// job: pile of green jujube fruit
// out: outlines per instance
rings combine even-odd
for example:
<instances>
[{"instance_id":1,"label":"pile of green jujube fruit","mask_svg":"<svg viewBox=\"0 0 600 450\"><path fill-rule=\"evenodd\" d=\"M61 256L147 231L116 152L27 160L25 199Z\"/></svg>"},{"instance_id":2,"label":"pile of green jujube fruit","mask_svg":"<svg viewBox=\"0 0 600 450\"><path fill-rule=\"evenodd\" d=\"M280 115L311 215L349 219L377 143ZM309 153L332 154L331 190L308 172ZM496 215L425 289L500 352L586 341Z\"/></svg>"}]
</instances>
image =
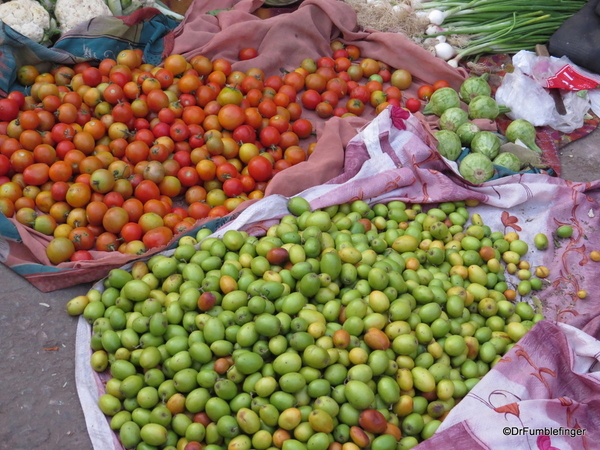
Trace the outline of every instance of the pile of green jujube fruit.
<instances>
[{"instance_id":1,"label":"pile of green jujube fruit","mask_svg":"<svg viewBox=\"0 0 600 450\"><path fill-rule=\"evenodd\" d=\"M130 270L114 269L103 282L103 289L93 289L67 303L70 315L82 314L93 327L91 365L95 371L111 374L98 404L126 449L229 450L386 450L407 449L432 436L450 410L536 322L544 318L526 300L534 284L524 276L513 286L505 265L518 266L530 247L513 233L510 238L485 226L479 214L470 214L464 202L441 203L435 207L396 201L372 206L361 200L312 211L306 199L295 197L288 200L289 213L260 238L234 229L225 232L222 238L209 237L210 231L200 230L196 236L182 238L174 251L134 263ZM504 294L515 287L522 301L509 301Z\"/></svg>"}]
</instances>

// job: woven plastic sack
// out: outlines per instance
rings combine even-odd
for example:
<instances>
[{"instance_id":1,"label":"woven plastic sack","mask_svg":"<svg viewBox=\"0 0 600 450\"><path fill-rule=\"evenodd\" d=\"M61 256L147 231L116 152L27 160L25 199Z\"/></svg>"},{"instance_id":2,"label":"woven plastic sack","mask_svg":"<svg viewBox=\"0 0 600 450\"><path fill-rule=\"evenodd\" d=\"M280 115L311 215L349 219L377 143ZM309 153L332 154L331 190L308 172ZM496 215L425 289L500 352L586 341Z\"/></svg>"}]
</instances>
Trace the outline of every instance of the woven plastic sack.
<instances>
[{"instance_id":1,"label":"woven plastic sack","mask_svg":"<svg viewBox=\"0 0 600 450\"><path fill-rule=\"evenodd\" d=\"M592 336L597 336L600 325L597 267L587 256L590 249L599 247L598 224L600 183L573 183L540 174L523 174L506 177L474 187L465 183L453 172L428 140L430 136L414 115L403 120L389 108L362 130L347 146L345 172L328 183L305 190L299 194L310 202L314 209L361 199L371 203L401 200L410 203L421 203L426 208L437 202L476 199L482 203L474 209L492 229L504 232L515 231L529 243L537 232L551 233L558 225L569 224L576 230L571 238L560 240L546 252L531 249L524 258L534 266L544 264L552 270L548 281L551 287L541 292L535 307L542 310L549 320L538 323L526 337L515 346L451 413L433 438L419 445L418 449L463 447L472 449L522 448L526 441L530 448L580 449L600 438L591 410L597 410L600 394L600 380L595 372L600 345ZM98 449L119 448L119 443L95 403L103 391L102 377L90 369L90 327L82 317L78 324L77 345L77 387L94 447ZM262 235L279 218L287 214L287 196L273 195L251 204L234 220L217 230L212 236L221 236L229 229L245 230L252 235ZM521 433L521 427L574 430L580 427L587 432L571 437L572 432L543 437ZM590 295L584 300L578 299L576 292L586 288ZM94 287L103 290L101 280Z\"/></svg>"}]
</instances>

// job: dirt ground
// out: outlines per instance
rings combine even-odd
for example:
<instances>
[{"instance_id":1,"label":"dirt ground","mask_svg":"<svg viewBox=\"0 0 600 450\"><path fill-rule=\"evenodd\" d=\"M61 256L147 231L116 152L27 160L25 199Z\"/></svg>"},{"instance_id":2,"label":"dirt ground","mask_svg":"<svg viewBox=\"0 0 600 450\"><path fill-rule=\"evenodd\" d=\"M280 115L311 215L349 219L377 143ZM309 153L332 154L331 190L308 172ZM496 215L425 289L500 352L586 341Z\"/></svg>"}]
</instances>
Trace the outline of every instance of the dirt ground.
<instances>
[{"instance_id":1,"label":"dirt ground","mask_svg":"<svg viewBox=\"0 0 600 450\"><path fill-rule=\"evenodd\" d=\"M2 354L0 369L0 449L23 450L35 448L86 450L92 448L75 386L75 336L77 319L67 316L64 305L72 297L86 293L90 285L82 285L50 293L42 293L4 265L0 265L0 342Z\"/></svg>"}]
</instances>

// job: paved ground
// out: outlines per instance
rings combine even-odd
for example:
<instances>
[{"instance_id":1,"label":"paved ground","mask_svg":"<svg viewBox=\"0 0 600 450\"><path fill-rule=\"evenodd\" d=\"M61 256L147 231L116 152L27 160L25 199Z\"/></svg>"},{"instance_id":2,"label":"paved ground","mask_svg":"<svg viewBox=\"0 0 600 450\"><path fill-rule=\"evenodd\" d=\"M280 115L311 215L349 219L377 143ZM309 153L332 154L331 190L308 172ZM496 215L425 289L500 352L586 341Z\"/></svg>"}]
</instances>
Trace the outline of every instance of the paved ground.
<instances>
[{"instance_id":1,"label":"paved ground","mask_svg":"<svg viewBox=\"0 0 600 450\"><path fill-rule=\"evenodd\" d=\"M600 129L596 129L589 135L572 143L560 150L561 166L562 171L561 174L562 178L575 181L592 181L600 179Z\"/></svg>"},{"instance_id":2,"label":"paved ground","mask_svg":"<svg viewBox=\"0 0 600 450\"><path fill-rule=\"evenodd\" d=\"M46 448L50 450L92 449L75 387L74 372L75 333L77 320L68 316L65 311L65 303L74 296L86 293L89 285L82 285L51 293L42 293L4 265L0 265L0 342L2 354L0 368L0 449L25 450L36 448Z\"/></svg>"}]
</instances>

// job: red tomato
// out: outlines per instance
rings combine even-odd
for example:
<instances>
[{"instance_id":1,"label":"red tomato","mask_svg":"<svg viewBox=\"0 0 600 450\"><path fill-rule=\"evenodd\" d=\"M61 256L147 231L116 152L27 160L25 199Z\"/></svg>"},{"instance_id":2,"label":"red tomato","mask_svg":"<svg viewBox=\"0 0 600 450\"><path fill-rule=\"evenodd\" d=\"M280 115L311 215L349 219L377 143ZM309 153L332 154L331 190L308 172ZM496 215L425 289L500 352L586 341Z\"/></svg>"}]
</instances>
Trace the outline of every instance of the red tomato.
<instances>
[{"instance_id":1,"label":"red tomato","mask_svg":"<svg viewBox=\"0 0 600 450\"><path fill-rule=\"evenodd\" d=\"M276 145L280 142L281 134L274 126L269 125L262 129L259 136L260 141L263 146L268 147L272 145Z\"/></svg>"},{"instance_id":2,"label":"red tomato","mask_svg":"<svg viewBox=\"0 0 600 450\"><path fill-rule=\"evenodd\" d=\"M102 81L102 74L98 68L92 67L88 67L82 72L83 82L88 86L95 87L99 85Z\"/></svg>"},{"instance_id":3,"label":"red tomato","mask_svg":"<svg viewBox=\"0 0 600 450\"><path fill-rule=\"evenodd\" d=\"M195 167L183 167L178 171L177 176L182 186L186 187L190 187L196 185L200 181L200 177Z\"/></svg>"},{"instance_id":4,"label":"red tomato","mask_svg":"<svg viewBox=\"0 0 600 450\"><path fill-rule=\"evenodd\" d=\"M132 108L130 103L126 102L121 102L114 106L111 113L116 123L117 122L127 123L132 117L134 117Z\"/></svg>"},{"instance_id":5,"label":"red tomato","mask_svg":"<svg viewBox=\"0 0 600 450\"><path fill-rule=\"evenodd\" d=\"M186 151L178 151L173 154L173 160L174 160L178 163L180 167L183 167L191 165L192 161L191 160L190 153Z\"/></svg>"},{"instance_id":6,"label":"red tomato","mask_svg":"<svg viewBox=\"0 0 600 450\"><path fill-rule=\"evenodd\" d=\"M249 175L241 175L239 178L243 186L243 192L248 193L254 190L256 185L256 181Z\"/></svg>"},{"instance_id":7,"label":"red tomato","mask_svg":"<svg viewBox=\"0 0 600 450\"><path fill-rule=\"evenodd\" d=\"M228 197L236 197L240 195L244 192L244 186L242 181L238 178L229 178L224 181L222 189Z\"/></svg>"},{"instance_id":8,"label":"red tomato","mask_svg":"<svg viewBox=\"0 0 600 450\"><path fill-rule=\"evenodd\" d=\"M158 199L160 196L160 191L157 185L153 181L147 180L142 180L135 189L134 194L137 199L144 203L151 199Z\"/></svg>"},{"instance_id":9,"label":"red tomato","mask_svg":"<svg viewBox=\"0 0 600 450\"><path fill-rule=\"evenodd\" d=\"M41 163L35 163L26 167L23 172L23 179L27 185L40 186L49 180L49 168L47 164Z\"/></svg>"},{"instance_id":10,"label":"red tomato","mask_svg":"<svg viewBox=\"0 0 600 450\"><path fill-rule=\"evenodd\" d=\"M166 245L173 237L173 232L169 228L164 226L161 226L148 231L144 235L142 240L148 249Z\"/></svg>"},{"instance_id":11,"label":"red tomato","mask_svg":"<svg viewBox=\"0 0 600 450\"><path fill-rule=\"evenodd\" d=\"M89 251L85 250L76 250L72 255L70 259L70 261L84 261L93 260L93 257Z\"/></svg>"},{"instance_id":12,"label":"red tomato","mask_svg":"<svg viewBox=\"0 0 600 450\"><path fill-rule=\"evenodd\" d=\"M176 142L181 142L185 140L189 137L190 133L188 126L182 122L178 122L172 124L169 130L169 136Z\"/></svg>"},{"instance_id":13,"label":"red tomato","mask_svg":"<svg viewBox=\"0 0 600 450\"><path fill-rule=\"evenodd\" d=\"M125 200L121 194L113 191L106 194L103 199L104 205L105 203L107 207L122 206Z\"/></svg>"},{"instance_id":14,"label":"red tomato","mask_svg":"<svg viewBox=\"0 0 600 450\"><path fill-rule=\"evenodd\" d=\"M435 91L444 87L450 87L450 85L447 81L443 80L437 80L433 85L434 92Z\"/></svg>"},{"instance_id":15,"label":"red tomato","mask_svg":"<svg viewBox=\"0 0 600 450\"><path fill-rule=\"evenodd\" d=\"M217 166L216 171L216 176L219 181L223 182L228 179L232 178L236 178L239 174L238 169L232 164L227 162Z\"/></svg>"},{"instance_id":16,"label":"red tomato","mask_svg":"<svg viewBox=\"0 0 600 450\"><path fill-rule=\"evenodd\" d=\"M233 104L226 104L220 108L217 114L218 119L221 126L227 130L233 131L237 127L245 123L246 117L244 109L237 105Z\"/></svg>"},{"instance_id":17,"label":"red tomato","mask_svg":"<svg viewBox=\"0 0 600 450\"><path fill-rule=\"evenodd\" d=\"M252 59L258 56L258 51L254 48L244 48L239 51L238 56L239 60L242 61Z\"/></svg>"},{"instance_id":18,"label":"red tomato","mask_svg":"<svg viewBox=\"0 0 600 450\"><path fill-rule=\"evenodd\" d=\"M171 125L168 123L160 121L156 122L155 122L154 126L151 125L151 129L154 137L157 138L161 137L170 136Z\"/></svg>"},{"instance_id":19,"label":"red tomato","mask_svg":"<svg viewBox=\"0 0 600 450\"><path fill-rule=\"evenodd\" d=\"M272 177L273 171L272 163L266 158L260 155L259 155L252 158L248 163L248 173L254 180L259 181L267 181Z\"/></svg>"},{"instance_id":20,"label":"red tomato","mask_svg":"<svg viewBox=\"0 0 600 450\"><path fill-rule=\"evenodd\" d=\"M421 103L418 99L412 98L410 98L406 100L405 108L406 107L410 112L414 113L419 111L421 107Z\"/></svg>"},{"instance_id":21,"label":"red tomato","mask_svg":"<svg viewBox=\"0 0 600 450\"><path fill-rule=\"evenodd\" d=\"M321 97L320 93L315 90L310 89L303 92L301 96L301 103L305 108L310 110L314 110L321 101Z\"/></svg>"},{"instance_id":22,"label":"red tomato","mask_svg":"<svg viewBox=\"0 0 600 450\"><path fill-rule=\"evenodd\" d=\"M233 130L232 137L236 142L247 143L251 143L255 142L256 138L256 133L255 129L251 126L247 124L244 124L237 127Z\"/></svg>"},{"instance_id":23,"label":"red tomato","mask_svg":"<svg viewBox=\"0 0 600 450\"><path fill-rule=\"evenodd\" d=\"M143 235L143 231L141 226L137 223L133 222L128 222L121 228L120 235L126 242L130 242L134 240L141 240Z\"/></svg>"},{"instance_id":24,"label":"red tomato","mask_svg":"<svg viewBox=\"0 0 600 450\"><path fill-rule=\"evenodd\" d=\"M347 110L351 113L357 115L361 115L363 112L365 107L364 103L360 100L356 98L354 99L349 99L345 105Z\"/></svg>"},{"instance_id":25,"label":"red tomato","mask_svg":"<svg viewBox=\"0 0 600 450\"><path fill-rule=\"evenodd\" d=\"M299 138L304 139L310 137L313 132L313 126L311 122L306 119L298 119L293 123L292 127L292 131L297 134Z\"/></svg>"},{"instance_id":26,"label":"red tomato","mask_svg":"<svg viewBox=\"0 0 600 450\"><path fill-rule=\"evenodd\" d=\"M119 241L117 235L111 232L104 232L99 235L96 240L96 250L103 251L116 251L119 245Z\"/></svg>"},{"instance_id":27,"label":"red tomato","mask_svg":"<svg viewBox=\"0 0 600 450\"><path fill-rule=\"evenodd\" d=\"M336 92L328 90L325 90L321 95L322 101L325 102L329 103L332 107L333 108L337 107L340 98Z\"/></svg>"},{"instance_id":28,"label":"red tomato","mask_svg":"<svg viewBox=\"0 0 600 450\"><path fill-rule=\"evenodd\" d=\"M95 237L87 227L77 227L72 230L69 234L68 238L72 241L76 250L90 250L94 245L95 241Z\"/></svg>"},{"instance_id":29,"label":"red tomato","mask_svg":"<svg viewBox=\"0 0 600 450\"><path fill-rule=\"evenodd\" d=\"M128 144L125 151L125 154L127 158L132 164L136 164L141 161L146 161L148 158L150 150L148 144L143 141L137 141L137 140Z\"/></svg>"},{"instance_id":30,"label":"red tomato","mask_svg":"<svg viewBox=\"0 0 600 450\"><path fill-rule=\"evenodd\" d=\"M76 133L74 128L72 125L65 123L57 123L52 127L51 134L52 139L56 142L59 143L63 141L72 141Z\"/></svg>"},{"instance_id":31,"label":"red tomato","mask_svg":"<svg viewBox=\"0 0 600 450\"><path fill-rule=\"evenodd\" d=\"M4 176L5 175L9 172L10 168L10 162L9 158L2 154L0 154L0 176Z\"/></svg>"},{"instance_id":32,"label":"red tomato","mask_svg":"<svg viewBox=\"0 0 600 450\"><path fill-rule=\"evenodd\" d=\"M421 100L428 100L431 96L433 94L434 90L433 86L429 85L424 85L420 87L419 88L417 92L417 97Z\"/></svg>"},{"instance_id":33,"label":"red tomato","mask_svg":"<svg viewBox=\"0 0 600 450\"><path fill-rule=\"evenodd\" d=\"M357 99L361 101L362 103L366 103L369 102L370 98L370 92L369 90L366 86L360 85L350 91L350 99Z\"/></svg>"},{"instance_id":34,"label":"red tomato","mask_svg":"<svg viewBox=\"0 0 600 450\"><path fill-rule=\"evenodd\" d=\"M15 100L17 103L19 109L24 105L25 101L25 96L22 92L18 91L11 91L7 96L8 99Z\"/></svg>"}]
</instances>

